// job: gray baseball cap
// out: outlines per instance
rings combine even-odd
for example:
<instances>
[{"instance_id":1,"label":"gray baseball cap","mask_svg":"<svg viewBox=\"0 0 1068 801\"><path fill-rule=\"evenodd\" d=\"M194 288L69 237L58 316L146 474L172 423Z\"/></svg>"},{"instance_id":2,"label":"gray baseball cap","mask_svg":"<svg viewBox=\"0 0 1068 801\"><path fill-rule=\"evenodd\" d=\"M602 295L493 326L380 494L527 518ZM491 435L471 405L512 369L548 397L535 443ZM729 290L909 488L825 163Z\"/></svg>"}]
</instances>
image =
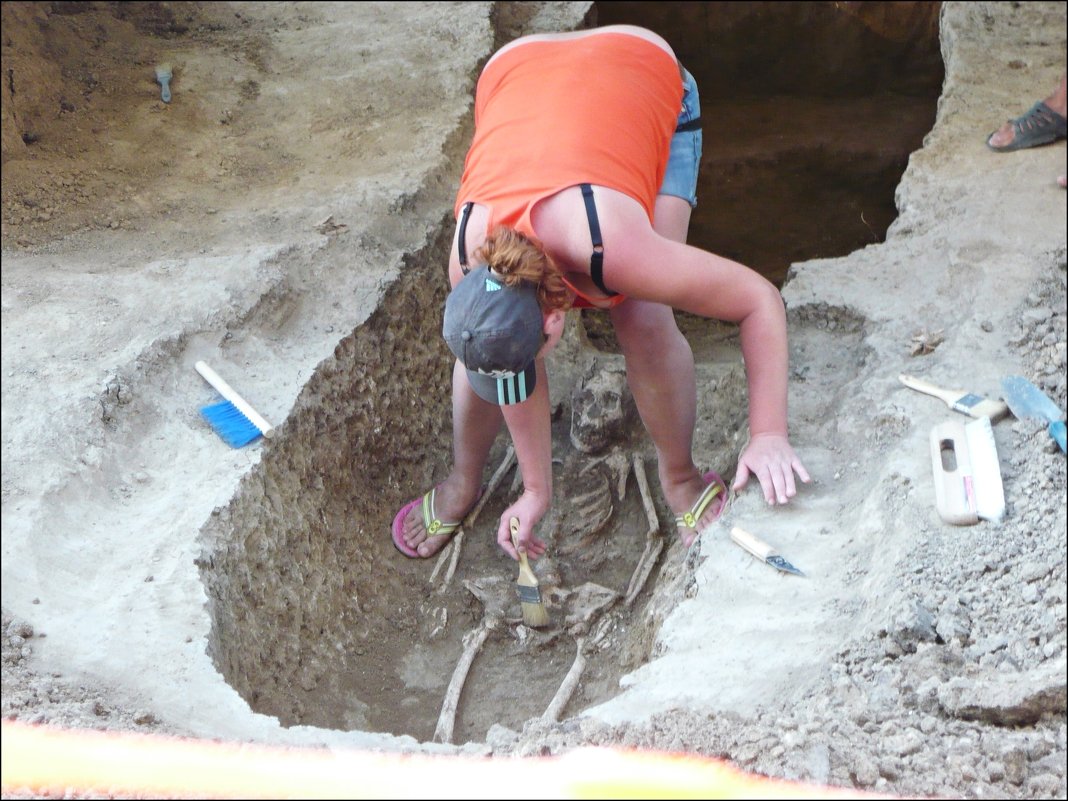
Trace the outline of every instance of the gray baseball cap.
<instances>
[{"instance_id":1,"label":"gray baseball cap","mask_svg":"<svg viewBox=\"0 0 1068 801\"><path fill-rule=\"evenodd\" d=\"M442 335L450 349L465 366L472 389L482 400L499 405L515 404L526 400L533 392L536 380L535 358L544 341L542 313L534 284L525 281L514 287L509 286L485 265L469 272L453 289L446 300Z\"/></svg>"}]
</instances>

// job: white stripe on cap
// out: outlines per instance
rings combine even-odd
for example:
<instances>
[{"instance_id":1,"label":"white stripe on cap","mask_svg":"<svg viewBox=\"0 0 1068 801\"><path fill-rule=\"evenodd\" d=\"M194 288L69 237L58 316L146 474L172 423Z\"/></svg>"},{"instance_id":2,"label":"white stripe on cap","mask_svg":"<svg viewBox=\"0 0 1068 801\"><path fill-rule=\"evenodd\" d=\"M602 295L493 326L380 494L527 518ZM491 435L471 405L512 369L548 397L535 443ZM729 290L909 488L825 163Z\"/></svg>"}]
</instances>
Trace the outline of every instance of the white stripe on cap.
<instances>
[{"instance_id":1,"label":"white stripe on cap","mask_svg":"<svg viewBox=\"0 0 1068 801\"><path fill-rule=\"evenodd\" d=\"M497 379L497 392L499 405L508 405L521 402L527 399L526 371L508 378L501 378Z\"/></svg>"}]
</instances>

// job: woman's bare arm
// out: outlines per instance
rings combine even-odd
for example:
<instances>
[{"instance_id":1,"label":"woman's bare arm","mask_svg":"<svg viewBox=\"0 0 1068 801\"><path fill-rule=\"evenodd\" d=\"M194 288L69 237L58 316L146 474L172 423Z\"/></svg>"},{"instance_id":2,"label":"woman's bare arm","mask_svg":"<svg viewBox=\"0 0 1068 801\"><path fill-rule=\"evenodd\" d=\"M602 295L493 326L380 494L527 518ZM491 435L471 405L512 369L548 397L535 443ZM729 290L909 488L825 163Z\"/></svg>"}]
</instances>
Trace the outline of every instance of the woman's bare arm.
<instances>
[{"instance_id":1,"label":"woman's bare arm","mask_svg":"<svg viewBox=\"0 0 1068 801\"><path fill-rule=\"evenodd\" d=\"M655 233L639 204L618 192L599 190L598 199L605 244L604 279L613 290L638 298L663 303L691 313L738 324L748 383L751 444L742 455L736 489L744 485L750 473L757 475L769 501L783 503L795 493L794 472L805 482L810 478L787 441L788 347L785 309L779 291L768 280L743 265L701 249L666 239Z\"/></svg>"},{"instance_id":2,"label":"woman's bare arm","mask_svg":"<svg viewBox=\"0 0 1068 801\"><path fill-rule=\"evenodd\" d=\"M521 523L517 540L532 558L540 557L546 549L546 543L534 535L534 527L544 516L550 507L552 498L551 422L549 404L548 378L543 359L537 359L538 373L534 393L523 403L501 407L515 449L524 487L522 495L501 514L497 536L498 543L504 551L513 557L517 556L511 540L508 520L514 515Z\"/></svg>"}]
</instances>

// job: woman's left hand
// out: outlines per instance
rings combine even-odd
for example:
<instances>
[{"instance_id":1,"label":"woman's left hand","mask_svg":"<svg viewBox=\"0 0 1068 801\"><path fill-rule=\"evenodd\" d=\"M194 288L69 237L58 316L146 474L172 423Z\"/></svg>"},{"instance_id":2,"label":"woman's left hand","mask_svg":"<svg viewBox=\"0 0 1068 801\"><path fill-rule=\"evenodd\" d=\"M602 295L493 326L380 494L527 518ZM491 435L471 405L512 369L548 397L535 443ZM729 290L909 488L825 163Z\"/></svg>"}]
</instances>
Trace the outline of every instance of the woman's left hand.
<instances>
[{"instance_id":1,"label":"woman's left hand","mask_svg":"<svg viewBox=\"0 0 1068 801\"><path fill-rule=\"evenodd\" d=\"M761 484L764 496L769 505L787 503L796 493L794 473L806 484L812 479L791 446L787 437L779 434L759 434L753 436L739 458L738 468L732 491L740 491L747 483L750 475L755 475Z\"/></svg>"}]
</instances>

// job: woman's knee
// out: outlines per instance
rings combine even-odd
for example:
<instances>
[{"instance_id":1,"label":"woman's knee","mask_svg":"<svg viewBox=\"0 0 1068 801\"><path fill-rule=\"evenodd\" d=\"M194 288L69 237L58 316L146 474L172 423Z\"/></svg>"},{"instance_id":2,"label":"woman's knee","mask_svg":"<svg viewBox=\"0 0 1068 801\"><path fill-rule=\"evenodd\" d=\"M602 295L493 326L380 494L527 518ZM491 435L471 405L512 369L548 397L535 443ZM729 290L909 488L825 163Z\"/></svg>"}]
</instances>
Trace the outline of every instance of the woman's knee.
<instances>
[{"instance_id":1,"label":"woman's knee","mask_svg":"<svg viewBox=\"0 0 1068 801\"><path fill-rule=\"evenodd\" d=\"M673 310L668 306L631 299L611 311L613 327L625 356L629 354L638 356L649 354L656 357L681 339L685 341L676 324Z\"/></svg>"}]
</instances>

